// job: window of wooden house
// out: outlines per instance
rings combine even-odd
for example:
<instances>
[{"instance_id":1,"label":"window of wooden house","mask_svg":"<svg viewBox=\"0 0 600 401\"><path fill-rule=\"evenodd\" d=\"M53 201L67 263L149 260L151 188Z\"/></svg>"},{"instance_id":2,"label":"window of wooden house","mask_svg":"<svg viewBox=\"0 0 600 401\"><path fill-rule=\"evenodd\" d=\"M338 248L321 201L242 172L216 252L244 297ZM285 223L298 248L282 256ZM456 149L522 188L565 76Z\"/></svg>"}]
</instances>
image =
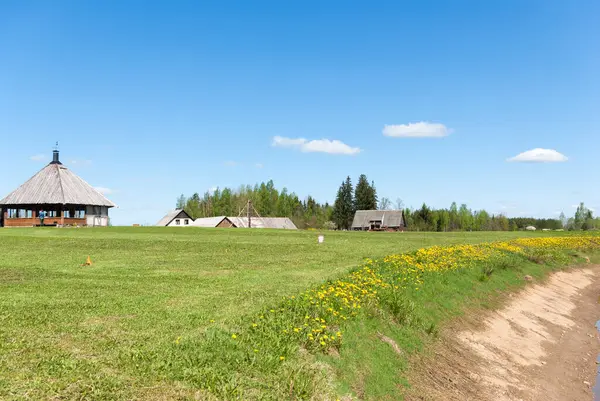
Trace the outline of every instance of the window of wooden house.
<instances>
[{"instance_id":1,"label":"window of wooden house","mask_svg":"<svg viewBox=\"0 0 600 401\"><path fill-rule=\"evenodd\" d=\"M70 218L70 210L64 210L63 213L63 217L66 218Z\"/></svg>"},{"instance_id":2,"label":"window of wooden house","mask_svg":"<svg viewBox=\"0 0 600 401\"><path fill-rule=\"evenodd\" d=\"M46 211L46 217L58 217L58 214L56 210L49 210L51 211Z\"/></svg>"},{"instance_id":3,"label":"window of wooden house","mask_svg":"<svg viewBox=\"0 0 600 401\"><path fill-rule=\"evenodd\" d=\"M189 225L189 219L185 219L184 221L184 225Z\"/></svg>"},{"instance_id":4,"label":"window of wooden house","mask_svg":"<svg viewBox=\"0 0 600 401\"><path fill-rule=\"evenodd\" d=\"M176 219L175 222L176 225L180 225L180 220L178 219Z\"/></svg>"},{"instance_id":5,"label":"window of wooden house","mask_svg":"<svg viewBox=\"0 0 600 401\"><path fill-rule=\"evenodd\" d=\"M26 218L27 212L27 210L25 209L18 209L18 212L17 217L20 218Z\"/></svg>"},{"instance_id":6,"label":"window of wooden house","mask_svg":"<svg viewBox=\"0 0 600 401\"><path fill-rule=\"evenodd\" d=\"M7 212L7 218L17 218L17 209L8 209Z\"/></svg>"},{"instance_id":7,"label":"window of wooden house","mask_svg":"<svg viewBox=\"0 0 600 401\"><path fill-rule=\"evenodd\" d=\"M86 218L85 217L85 210L75 210L75 212L74 217L80 219Z\"/></svg>"}]
</instances>

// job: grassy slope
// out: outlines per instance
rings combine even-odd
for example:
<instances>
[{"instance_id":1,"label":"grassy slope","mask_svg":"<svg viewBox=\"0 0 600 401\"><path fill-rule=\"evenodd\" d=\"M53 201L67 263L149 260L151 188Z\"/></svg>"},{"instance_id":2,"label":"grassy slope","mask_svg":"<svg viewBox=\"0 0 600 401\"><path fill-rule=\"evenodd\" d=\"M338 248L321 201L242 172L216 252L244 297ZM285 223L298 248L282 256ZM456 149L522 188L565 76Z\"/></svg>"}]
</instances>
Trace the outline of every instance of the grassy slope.
<instances>
[{"instance_id":1,"label":"grassy slope","mask_svg":"<svg viewBox=\"0 0 600 401\"><path fill-rule=\"evenodd\" d=\"M516 265L503 269L495 269L490 278L482 281L482 269L477 269L460 271L447 274L443 277L430 276L420 292L409 291L409 297L415 304L415 313L422 321L417 324L397 324L392 317L386 315L357 320L351 323L351 327L347 328L343 346L339 357L324 356L320 358L333 367L338 383L338 392L343 395L351 395L360 399L371 400L399 400L404 392L410 388L410 383L406 379L408 364L411 357L415 352L423 352L434 342L440 329L455 318L465 313L478 314L497 307L507 291L514 291L526 285L523 275L530 275L539 280L544 279L548 272L563 267L558 265L544 265L518 260ZM394 341L402 351L399 356L388 343L381 341L382 335Z\"/></svg>"},{"instance_id":2,"label":"grassy slope","mask_svg":"<svg viewBox=\"0 0 600 401\"><path fill-rule=\"evenodd\" d=\"M410 373L409 362L415 353L420 353L420 357L435 358L430 352L435 344L439 331L447 327L455 327L455 319L467 314L484 318L490 311L499 308L507 298L508 293L516 291L528 285L523 276L531 275L537 283L545 280L551 272L567 268L574 264L585 263L584 255L589 257L593 263L598 263L600 256L597 251L584 252L567 251L544 260L536 259L536 263L517 257L505 264L488 263L474 269L461 270L441 275L430 273L420 291L407 290L407 298L414 302L413 321L400 324L387 313L375 313L371 316L352 322L345 332L344 343L339 356L320 356L321 360L332 366L337 382L337 392L342 395L365 400L397 400L410 393L413 399L422 399L423 394L411 393L410 383L405 377ZM394 341L402 352L397 352L383 338ZM488 267L494 268L489 271L489 278L485 273Z\"/></svg>"},{"instance_id":3,"label":"grassy slope","mask_svg":"<svg viewBox=\"0 0 600 401\"><path fill-rule=\"evenodd\" d=\"M472 243L512 238L523 233L459 233L447 234L327 233L325 245L316 246L316 233L248 230L220 230L185 228L113 228L109 229L0 229L0 398L16 397L47 398L57 394L68 399L83 395L96 399L173 397L177 394L192 394L180 385L141 368L146 362L142 356L151 353L160 357L179 336L193 336L214 320L224 325L286 295L292 294L348 270L366 257L375 258L437 244ZM356 380L351 362L344 366L338 366L342 382L351 388ZM80 267L88 254L94 262L93 267Z\"/></svg>"}]
</instances>

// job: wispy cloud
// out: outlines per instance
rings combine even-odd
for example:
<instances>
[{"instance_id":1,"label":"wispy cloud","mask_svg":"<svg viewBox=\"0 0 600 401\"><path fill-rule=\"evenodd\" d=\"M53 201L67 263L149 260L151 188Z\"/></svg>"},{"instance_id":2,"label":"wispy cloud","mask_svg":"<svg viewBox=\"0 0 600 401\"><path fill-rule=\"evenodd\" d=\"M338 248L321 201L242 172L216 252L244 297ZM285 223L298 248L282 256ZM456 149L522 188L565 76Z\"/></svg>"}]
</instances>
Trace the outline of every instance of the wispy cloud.
<instances>
[{"instance_id":1,"label":"wispy cloud","mask_svg":"<svg viewBox=\"0 0 600 401\"><path fill-rule=\"evenodd\" d=\"M417 138L439 138L447 136L451 134L454 131L443 124L438 123L422 122L394 125L385 125L383 131L383 136L394 137Z\"/></svg>"},{"instance_id":2,"label":"wispy cloud","mask_svg":"<svg viewBox=\"0 0 600 401\"><path fill-rule=\"evenodd\" d=\"M29 159L33 161L42 161L46 160L47 156L44 154L38 154L30 157Z\"/></svg>"},{"instance_id":3,"label":"wispy cloud","mask_svg":"<svg viewBox=\"0 0 600 401\"><path fill-rule=\"evenodd\" d=\"M555 150L551 149L536 148L531 150L521 153L511 158L507 159L508 162L521 162L542 163L561 162L565 162L569 159L564 155Z\"/></svg>"},{"instance_id":4,"label":"wispy cloud","mask_svg":"<svg viewBox=\"0 0 600 401\"><path fill-rule=\"evenodd\" d=\"M500 204L500 209L504 211L510 210L514 210L518 209L518 205L516 203L506 202L499 202Z\"/></svg>"},{"instance_id":5,"label":"wispy cloud","mask_svg":"<svg viewBox=\"0 0 600 401\"><path fill-rule=\"evenodd\" d=\"M241 163L239 163L235 161L229 160L230 161L225 161L223 164L228 167L234 167L239 165Z\"/></svg>"},{"instance_id":6,"label":"wispy cloud","mask_svg":"<svg viewBox=\"0 0 600 401\"><path fill-rule=\"evenodd\" d=\"M116 192L112 189L104 187L100 187L94 187L96 190L104 195L114 194L112 193Z\"/></svg>"},{"instance_id":7,"label":"wispy cloud","mask_svg":"<svg viewBox=\"0 0 600 401\"><path fill-rule=\"evenodd\" d=\"M92 160L84 159L71 159L70 162L70 164L74 165L83 166L88 166L92 164Z\"/></svg>"},{"instance_id":8,"label":"wispy cloud","mask_svg":"<svg viewBox=\"0 0 600 401\"><path fill-rule=\"evenodd\" d=\"M290 138L278 136L274 136L272 143L272 146L276 147L291 148L296 148L303 152L308 153L316 152L332 154L355 155L361 152L361 149L357 147L352 147L338 140L321 139L319 140L308 140L304 138Z\"/></svg>"},{"instance_id":9,"label":"wispy cloud","mask_svg":"<svg viewBox=\"0 0 600 401\"><path fill-rule=\"evenodd\" d=\"M261 169L265 166L261 163L256 163L255 166L256 168Z\"/></svg>"}]
</instances>

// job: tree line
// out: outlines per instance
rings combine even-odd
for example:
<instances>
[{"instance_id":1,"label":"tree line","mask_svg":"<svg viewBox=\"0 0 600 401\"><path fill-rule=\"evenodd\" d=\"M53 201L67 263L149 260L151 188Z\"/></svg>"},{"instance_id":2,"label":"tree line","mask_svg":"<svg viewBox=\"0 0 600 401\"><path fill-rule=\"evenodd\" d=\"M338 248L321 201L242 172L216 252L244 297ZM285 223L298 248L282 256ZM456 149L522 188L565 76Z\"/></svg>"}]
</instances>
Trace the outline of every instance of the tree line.
<instances>
[{"instance_id":1,"label":"tree line","mask_svg":"<svg viewBox=\"0 0 600 401\"><path fill-rule=\"evenodd\" d=\"M239 216L250 199L256 212L263 217L289 217L298 228L331 228L332 207L327 203L319 203L311 195L302 201L295 192L289 192L287 188L277 190L272 180L251 186L242 186L237 189L225 188L218 188L213 191L206 191L201 197L198 192L189 197L182 195L178 198L176 208L183 209L193 218L221 216Z\"/></svg>"},{"instance_id":2,"label":"tree line","mask_svg":"<svg viewBox=\"0 0 600 401\"><path fill-rule=\"evenodd\" d=\"M388 198L378 198L375 183L362 174L354 188L351 178L347 177L340 185L333 205L317 202L311 195L302 200L294 193L285 188L278 190L272 180L251 186L242 186L237 189L226 188L207 191L201 196L196 193L189 197L182 195L177 199L177 208L185 210L193 218L220 216L239 216L249 199L260 216L267 217L289 217L298 228L333 229L350 229L356 210L403 210L407 231L511 231L522 230L532 226L539 230L544 229L587 230L600 229L600 218L594 217L593 211L581 203L578 207L573 217L568 218L562 213L558 219L521 217L510 218L500 214L492 214L484 210L472 210L465 204L452 203L449 208L434 209L425 204L416 209L405 207L400 197L394 203Z\"/></svg>"},{"instance_id":3,"label":"tree line","mask_svg":"<svg viewBox=\"0 0 600 401\"><path fill-rule=\"evenodd\" d=\"M561 229L562 226L559 220L555 219L517 218L509 218L501 214L496 215L488 213L486 210L470 210L466 204L458 206L454 201L448 209L433 209L424 204L419 209L413 210L408 208L404 210L404 214L409 231L436 231L440 232L457 231L513 231L522 230L529 226L533 226L537 229Z\"/></svg>"}]
</instances>

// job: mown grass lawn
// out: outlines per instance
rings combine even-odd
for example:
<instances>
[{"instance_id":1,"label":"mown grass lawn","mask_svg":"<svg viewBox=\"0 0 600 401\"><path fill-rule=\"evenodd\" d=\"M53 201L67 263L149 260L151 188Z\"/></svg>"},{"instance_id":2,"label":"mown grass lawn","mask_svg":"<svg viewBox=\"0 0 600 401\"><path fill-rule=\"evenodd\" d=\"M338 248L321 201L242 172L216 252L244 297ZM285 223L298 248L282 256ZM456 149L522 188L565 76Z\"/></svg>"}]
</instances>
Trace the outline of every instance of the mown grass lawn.
<instances>
[{"instance_id":1,"label":"mown grass lawn","mask_svg":"<svg viewBox=\"0 0 600 401\"><path fill-rule=\"evenodd\" d=\"M159 371L148 367L148 354L157 361L179 337L193 338L211 324L226 325L243 315L254 313L267 304L341 274L356 266L366 257L376 258L429 246L502 240L529 235L550 235L522 233L325 233L325 244L317 245L316 232L185 228L109 228L101 229L0 229L0 399L167 399L204 396L186 384L172 380L163 367ZM82 267L88 254L92 258L93 266Z\"/></svg>"}]
</instances>

